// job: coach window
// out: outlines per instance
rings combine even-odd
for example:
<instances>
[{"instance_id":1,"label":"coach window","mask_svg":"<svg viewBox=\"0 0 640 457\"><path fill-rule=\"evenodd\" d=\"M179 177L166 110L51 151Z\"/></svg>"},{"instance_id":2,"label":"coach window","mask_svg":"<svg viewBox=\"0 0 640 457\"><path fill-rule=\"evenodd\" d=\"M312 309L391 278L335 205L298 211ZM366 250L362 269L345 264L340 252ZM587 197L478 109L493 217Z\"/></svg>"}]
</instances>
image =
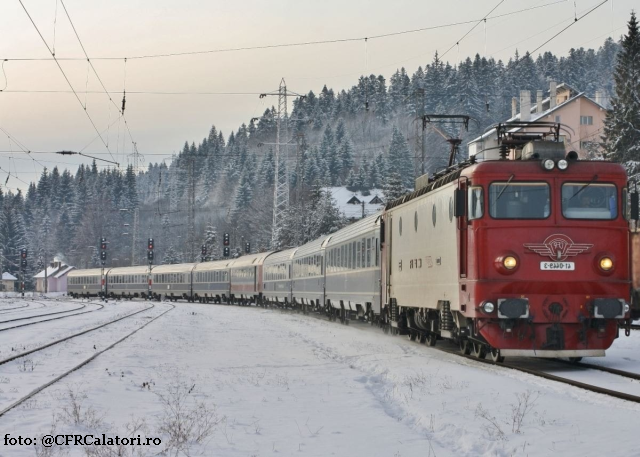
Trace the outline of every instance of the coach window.
<instances>
[{"instance_id":1,"label":"coach window","mask_svg":"<svg viewBox=\"0 0 640 457\"><path fill-rule=\"evenodd\" d=\"M375 239L375 266L378 267L379 265L379 249L378 245L379 241L377 237Z\"/></svg>"},{"instance_id":2,"label":"coach window","mask_svg":"<svg viewBox=\"0 0 640 457\"><path fill-rule=\"evenodd\" d=\"M468 199L468 219L471 220L477 219L482 217L484 212L483 203L483 191L482 187L478 186L474 186L469 188Z\"/></svg>"},{"instance_id":3,"label":"coach window","mask_svg":"<svg viewBox=\"0 0 640 457\"><path fill-rule=\"evenodd\" d=\"M545 182L494 182L489 187L489 196L490 216L497 219L544 219L550 216L550 193L549 184Z\"/></svg>"},{"instance_id":4,"label":"coach window","mask_svg":"<svg viewBox=\"0 0 640 457\"><path fill-rule=\"evenodd\" d=\"M366 265L367 267L371 267L371 238L367 238L366 240L367 246L366 257L367 255Z\"/></svg>"},{"instance_id":5,"label":"coach window","mask_svg":"<svg viewBox=\"0 0 640 457\"><path fill-rule=\"evenodd\" d=\"M618 213L617 194L616 186L613 184L587 182L583 183L564 183L562 186L562 210L565 218L570 219L611 220L617 218Z\"/></svg>"},{"instance_id":6,"label":"coach window","mask_svg":"<svg viewBox=\"0 0 640 457\"><path fill-rule=\"evenodd\" d=\"M436 226L437 214L436 206L437 205L433 204L432 209L432 222L434 227Z\"/></svg>"},{"instance_id":7,"label":"coach window","mask_svg":"<svg viewBox=\"0 0 640 457\"><path fill-rule=\"evenodd\" d=\"M398 223L399 231L399 235L402 236L402 217L400 217L399 220L399 225Z\"/></svg>"}]
</instances>

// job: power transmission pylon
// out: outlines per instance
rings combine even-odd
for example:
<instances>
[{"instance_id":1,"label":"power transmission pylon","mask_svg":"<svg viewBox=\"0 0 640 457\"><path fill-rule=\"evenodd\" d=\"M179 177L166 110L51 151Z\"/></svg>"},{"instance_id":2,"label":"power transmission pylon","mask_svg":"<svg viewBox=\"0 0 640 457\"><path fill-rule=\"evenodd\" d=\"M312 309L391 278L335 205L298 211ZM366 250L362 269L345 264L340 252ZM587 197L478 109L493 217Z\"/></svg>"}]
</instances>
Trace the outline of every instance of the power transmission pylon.
<instances>
[{"instance_id":1,"label":"power transmission pylon","mask_svg":"<svg viewBox=\"0 0 640 457\"><path fill-rule=\"evenodd\" d=\"M288 157L288 131L287 96L301 96L299 94L288 91L283 77L277 92L260 94L260 98L278 95L278 104L276 124L275 161L274 184L274 200L272 230L271 249L278 249L279 240L280 234L283 228L289 205L289 194Z\"/></svg>"},{"instance_id":2,"label":"power transmission pylon","mask_svg":"<svg viewBox=\"0 0 640 457\"><path fill-rule=\"evenodd\" d=\"M195 262L195 245L196 241L195 236L195 188L194 165L194 158L189 159L189 177L188 200L189 209L188 210L188 253L190 262Z\"/></svg>"},{"instance_id":3,"label":"power transmission pylon","mask_svg":"<svg viewBox=\"0 0 640 457\"><path fill-rule=\"evenodd\" d=\"M133 230L132 234L131 257L131 266L135 266L137 262L136 261L136 248L139 229L139 201L133 209ZM134 152L129 156L132 156L134 174L137 180L139 172L139 165L141 160L144 160L144 156L140 154L137 148L137 143L133 141Z\"/></svg>"}]
</instances>

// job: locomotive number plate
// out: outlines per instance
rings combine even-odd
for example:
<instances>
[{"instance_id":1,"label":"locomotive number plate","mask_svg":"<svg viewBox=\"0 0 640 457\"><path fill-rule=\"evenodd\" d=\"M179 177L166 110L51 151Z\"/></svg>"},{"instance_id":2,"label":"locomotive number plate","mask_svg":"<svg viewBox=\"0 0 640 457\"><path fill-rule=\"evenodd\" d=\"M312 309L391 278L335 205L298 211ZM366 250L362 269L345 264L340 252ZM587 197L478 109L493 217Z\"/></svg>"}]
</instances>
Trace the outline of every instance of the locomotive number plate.
<instances>
[{"instance_id":1,"label":"locomotive number plate","mask_svg":"<svg viewBox=\"0 0 640 457\"><path fill-rule=\"evenodd\" d=\"M575 270L575 262L540 262L540 270L562 270L571 271Z\"/></svg>"}]
</instances>

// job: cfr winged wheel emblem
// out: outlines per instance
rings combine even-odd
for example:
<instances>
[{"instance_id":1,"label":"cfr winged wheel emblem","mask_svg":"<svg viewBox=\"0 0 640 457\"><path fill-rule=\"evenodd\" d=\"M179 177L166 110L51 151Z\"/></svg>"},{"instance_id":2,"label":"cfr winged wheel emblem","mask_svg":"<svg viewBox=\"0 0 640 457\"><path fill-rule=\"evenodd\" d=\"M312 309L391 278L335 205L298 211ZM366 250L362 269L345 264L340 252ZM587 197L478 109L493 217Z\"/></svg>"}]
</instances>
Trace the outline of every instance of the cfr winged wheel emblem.
<instances>
[{"instance_id":1,"label":"cfr winged wheel emblem","mask_svg":"<svg viewBox=\"0 0 640 457\"><path fill-rule=\"evenodd\" d=\"M593 244L586 244L574 243L572 239L565 235L561 234L553 234L546 238L542 244L524 244L524 247L542 256L547 256L553 261L563 261L570 257L576 256L584 252L588 252L593 246Z\"/></svg>"}]
</instances>

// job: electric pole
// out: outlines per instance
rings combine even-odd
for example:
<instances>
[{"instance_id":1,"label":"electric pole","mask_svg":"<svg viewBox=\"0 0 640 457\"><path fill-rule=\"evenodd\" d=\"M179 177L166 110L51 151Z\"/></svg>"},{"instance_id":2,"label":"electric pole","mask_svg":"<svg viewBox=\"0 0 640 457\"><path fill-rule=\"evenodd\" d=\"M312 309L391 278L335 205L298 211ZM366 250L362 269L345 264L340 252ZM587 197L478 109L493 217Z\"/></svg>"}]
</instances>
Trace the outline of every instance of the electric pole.
<instances>
[{"instance_id":1,"label":"electric pole","mask_svg":"<svg viewBox=\"0 0 640 457\"><path fill-rule=\"evenodd\" d=\"M272 229L271 249L278 249L279 236L282 230L289 205L289 187L288 166L287 162L288 156L288 129L287 96L301 96L299 94L288 91L283 77L277 92L260 94L260 99L269 96L278 96L278 105L276 123L275 162L274 185L274 199Z\"/></svg>"}]
</instances>

